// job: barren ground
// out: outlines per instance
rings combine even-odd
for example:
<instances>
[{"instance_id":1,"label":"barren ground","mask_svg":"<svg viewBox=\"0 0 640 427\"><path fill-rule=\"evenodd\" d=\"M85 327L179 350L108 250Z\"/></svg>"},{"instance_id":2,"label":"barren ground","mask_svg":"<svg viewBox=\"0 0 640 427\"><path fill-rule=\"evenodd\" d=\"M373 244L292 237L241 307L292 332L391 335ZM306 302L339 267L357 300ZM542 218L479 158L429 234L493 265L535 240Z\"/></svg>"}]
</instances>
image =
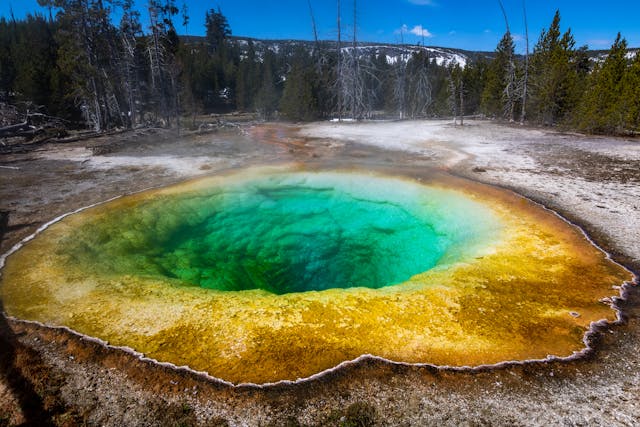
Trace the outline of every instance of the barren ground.
<instances>
[{"instance_id":1,"label":"barren ground","mask_svg":"<svg viewBox=\"0 0 640 427\"><path fill-rule=\"evenodd\" d=\"M232 387L184 370L171 369L64 331L0 317L0 424L109 425L474 425L637 425L640 419L640 296L634 287L620 304L625 314L624 322L601 332L594 340L595 352L576 362L554 361L464 372L394 365L373 360L351 364L315 380L264 388ZM0 156L0 253L4 253L40 226L62 214L127 193L177 182L192 177L250 165L296 161L331 165L391 168L419 176L426 168L439 168L460 176L511 189L554 210L582 227L596 243L633 271L640 272L640 141L590 137L471 121L462 127L439 121L356 124L321 123L302 126L266 125L200 135L182 135L150 130L66 144L51 144Z\"/></svg>"}]
</instances>

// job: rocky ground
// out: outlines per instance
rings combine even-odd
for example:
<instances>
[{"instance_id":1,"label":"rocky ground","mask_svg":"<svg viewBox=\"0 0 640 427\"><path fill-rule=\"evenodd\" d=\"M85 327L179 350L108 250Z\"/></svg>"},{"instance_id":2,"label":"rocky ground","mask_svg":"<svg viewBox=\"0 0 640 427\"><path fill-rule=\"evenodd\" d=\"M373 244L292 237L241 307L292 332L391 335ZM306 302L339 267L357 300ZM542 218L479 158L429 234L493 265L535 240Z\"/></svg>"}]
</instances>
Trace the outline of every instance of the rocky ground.
<instances>
[{"instance_id":1,"label":"rocky ground","mask_svg":"<svg viewBox=\"0 0 640 427\"><path fill-rule=\"evenodd\" d=\"M66 330L49 328L4 317L0 318L0 425L72 425L404 425L636 425L640 419L640 353L640 296L634 287L620 304L624 311L624 321L591 338L596 350L581 360L509 365L501 368L466 371L394 365L371 359L345 366L319 378L295 384L266 387L233 387L188 371L170 368L77 336ZM0 254L58 215L120 195L177 182L188 178L256 164L299 162L391 168L414 174L432 168L516 191L560 213L581 227L617 260L636 272L640 271L640 141L591 137L471 121L462 127L441 121L354 124L321 123L302 126L264 125L210 133L182 135L160 130L145 130L84 141L27 147L0 155Z\"/></svg>"}]
</instances>

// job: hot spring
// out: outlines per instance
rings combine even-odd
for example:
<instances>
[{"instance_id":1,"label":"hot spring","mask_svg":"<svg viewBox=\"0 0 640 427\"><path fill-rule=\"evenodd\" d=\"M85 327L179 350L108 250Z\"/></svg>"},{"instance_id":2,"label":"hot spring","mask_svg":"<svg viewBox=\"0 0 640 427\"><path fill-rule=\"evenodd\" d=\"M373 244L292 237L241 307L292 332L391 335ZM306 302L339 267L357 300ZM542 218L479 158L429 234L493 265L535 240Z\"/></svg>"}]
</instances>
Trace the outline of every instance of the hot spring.
<instances>
[{"instance_id":1,"label":"hot spring","mask_svg":"<svg viewBox=\"0 0 640 427\"><path fill-rule=\"evenodd\" d=\"M501 229L500 223L487 208L454 192L371 176L333 173L309 174L275 174L190 193L160 197L98 217L80 227L63 240L58 251L69 262L104 275L131 275L163 278L218 291L242 291L258 289L277 294L357 287L379 288L400 283L439 264L471 257L496 238Z\"/></svg>"},{"instance_id":2,"label":"hot spring","mask_svg":"<svg viewBox=\"0 0 640 427\"><path fill-rule=\"evenodd\" d=\"M360 171L306 171L293 167L252 169L126 197L84 211L57 222L7 260L0 289L6 310L12 316L70 328L119 346L127 346L157 360L187 366L232 382L264 383L307 377L367 353L400 362L461 366L569 355L584 348L583 337L591 321L616 318L613 309L599 301L627 278L627 272L611 262L575 229L554 216L515 196L482 187L442 181L426 182Z\"/></svg>"}]
</instances>

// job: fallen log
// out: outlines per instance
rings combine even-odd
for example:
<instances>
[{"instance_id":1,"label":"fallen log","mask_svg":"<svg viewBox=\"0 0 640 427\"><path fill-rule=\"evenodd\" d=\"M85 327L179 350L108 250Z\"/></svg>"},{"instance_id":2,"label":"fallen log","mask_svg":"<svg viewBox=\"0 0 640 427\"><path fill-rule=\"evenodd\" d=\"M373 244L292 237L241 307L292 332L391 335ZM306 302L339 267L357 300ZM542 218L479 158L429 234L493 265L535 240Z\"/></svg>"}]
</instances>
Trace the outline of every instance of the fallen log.
<instances>
[{"instance_id":1,"label":"fallen log","mask_svg":"<svg viewBox=\"0 0 640 427\"><path fill-rule=\"evenodd\" d=\"M6 137L21 136L20 133L34 130L36 128L32 126L26 121L21 123L0 128L0 137L4 138Z\"/></svg>"}]
</instances>

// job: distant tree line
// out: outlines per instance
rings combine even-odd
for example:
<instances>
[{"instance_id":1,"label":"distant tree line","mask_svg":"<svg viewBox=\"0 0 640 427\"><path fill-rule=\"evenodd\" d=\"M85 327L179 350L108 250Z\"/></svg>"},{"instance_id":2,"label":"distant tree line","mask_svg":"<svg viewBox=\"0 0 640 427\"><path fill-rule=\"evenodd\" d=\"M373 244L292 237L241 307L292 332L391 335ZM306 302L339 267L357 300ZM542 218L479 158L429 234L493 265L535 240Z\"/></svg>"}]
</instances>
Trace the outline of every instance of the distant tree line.
<instances>
[{"instance_id":1,"label":"distant tree line","mask_svg":"<svg viewBox=\"0 0 640 427\"><path fill-rule=\"evenodd\" d=\"M186 3L179 9L174 0L148 0L149 22L143 23L131 0L38 0L41 5L49 8L49 16L37 15L20 20L0 18L0 102L19 106L25 111L40 111L98 131L150 124L169 126L192 126L200 114L240 111L254 112L265 119L313 120L331 118L367 119L377 117L409 118L481 115L497 119L549 126L565 126L592 133L619 134L640 131L640 56L630 57L625 40L619 36L603 61L590 61L586 47L576 48L572 33L560 31L560 16L557 12L549 28L543 30L530 56L516 56L514 40L508 29L491 59L483 58L464 64L438 63L427 49L413 48L408 55L390 60L384 52L358 50L355 30L351 44L316 41L312 47L284 43L281 49L259 49L252 41L234 39L225 15L217 8L206 12L206 37L178 37L176 20L187 30L189 19Z\"/></svg>"}]
</instances>

